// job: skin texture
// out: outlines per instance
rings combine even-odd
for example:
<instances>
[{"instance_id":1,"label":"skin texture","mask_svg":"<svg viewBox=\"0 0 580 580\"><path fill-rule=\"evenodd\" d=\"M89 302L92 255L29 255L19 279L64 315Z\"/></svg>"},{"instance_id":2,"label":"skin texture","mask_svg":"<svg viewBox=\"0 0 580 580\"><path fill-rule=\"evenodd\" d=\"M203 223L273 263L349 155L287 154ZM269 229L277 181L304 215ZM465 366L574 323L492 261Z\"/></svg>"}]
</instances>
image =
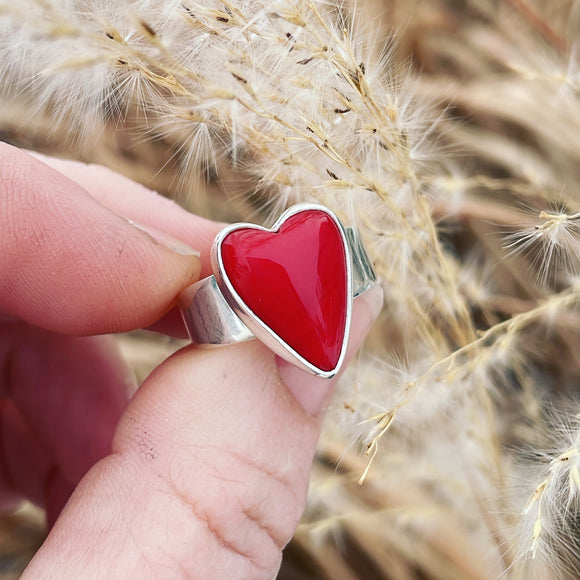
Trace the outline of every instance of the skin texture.
<instances>
[{"instance_id":1,"label":"skin texture","mask_svg":"<svg viewBox=\"0 0 580 580\"><path fill-rule=\"evenodd\" d=\"M23 578L131 578L268 579L276 576L283 546L289 541L304 508L310 467L324 411L335 381L314 378L283 362L256 340L213 351L186 347L156 369L130 401L127 394L134 390L130 373L110 337L101 335L149 326L178 336L184 333L173 308L180 291L209 272L209 247L221 225L190 215L171 202L103 168L33 156L0 143L0 365L0 504L6 507L25 496L46 508L53 529ZM377 314L383 297L376 288L355 301L348 355L351 359Z\"/></svg>"}]
</instances>

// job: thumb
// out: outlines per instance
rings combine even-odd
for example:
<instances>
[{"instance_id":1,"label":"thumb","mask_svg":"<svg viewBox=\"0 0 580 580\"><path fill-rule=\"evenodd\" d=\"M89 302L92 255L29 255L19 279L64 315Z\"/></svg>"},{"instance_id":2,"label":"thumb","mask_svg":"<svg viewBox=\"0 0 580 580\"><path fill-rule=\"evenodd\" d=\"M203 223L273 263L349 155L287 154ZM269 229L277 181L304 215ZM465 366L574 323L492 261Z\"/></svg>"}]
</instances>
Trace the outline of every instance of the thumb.
<instances>
[{"instance_id":1,"label":"thumb","mask_svg":"<svg viewBox=\"0 0 580 580\"><path fill-rule=\"evenodd\" d=\"M290 539L304 508L310 468L319 434L320 418L315 414L323 408L335 381L311 378L303 373L287 373L270 351L256 340L217 350L183 349L158 368L139 390L122 419L115 436L112 455L99 462L80 483L55 526L23 577L77 578L96 577L140 578L259 579L273 579L280 565L282 549ZM355 300L349 351L351 357L365 336L380 307L381 293L370 291ZM317 392L315 397L305 396L306 385Z\"/></svg>"}]
</instances>

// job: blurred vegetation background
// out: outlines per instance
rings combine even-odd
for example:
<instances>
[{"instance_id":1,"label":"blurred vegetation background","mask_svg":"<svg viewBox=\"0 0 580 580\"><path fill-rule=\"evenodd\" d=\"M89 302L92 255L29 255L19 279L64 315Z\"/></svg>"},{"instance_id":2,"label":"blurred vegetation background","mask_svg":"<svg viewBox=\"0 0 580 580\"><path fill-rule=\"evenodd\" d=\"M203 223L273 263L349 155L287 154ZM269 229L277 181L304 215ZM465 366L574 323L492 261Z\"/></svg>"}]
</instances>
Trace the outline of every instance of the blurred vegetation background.
<instances>
[{"instance_id":1,"label":"blurred vegetation background","mask_svg":"<svg viewBox=\"0 0 580 580\"><path fill-rule=\"evenodd\" d=\"M420 194L393 204L407 212L409 226L428 235L431 225L442 250L414 248L409 254L410 272L438 259L455 288L433 282L421 287L392 270L390 263L407 238L389 238L398 229L386 218L372 222L368 216L384 207L362 197L355 211L386 289L385 310L357 364L346 374L338 392L314 464L309 502L303 521L285 553L280 580L384 580L560 579L580 577L580 528L578 524L580 441L577 400L580 372L580 240L580 75L578 52L580 5L574 0L358 0L355 22L366 35L368 59L386 54L394 94L404 101L407 93L420 105L414 119L425 111L425 130L430 146L424 158L417 157L399 125L397 146L409 157ZM54 123L54 110L33 108L25 97L12 91L9 62L2 63L0 139L48 154L104 164L172 198L196 213L221 220L264 219L270 214L266 200L281 195L279 188L260 188L265 177L223 161L218 170L186 171L176 150L187 140L178 131L148 139L135 138L147 123L146 113L133 101L123 115L110 118L88 143L71 141L68 122ZM0 577L16 578L43 539L43 514L28 504L0 519ZM118 338L140 381L181 343L143 332ZM400 295L405 289L420 302L416 312ZM334 189L319 195L332 206ZM365 77L370 66L359 63L357 71ZM3 0L5 14L17 0ZM429 219L416 210L424 202ZM363 111L358 131L365 131Z\"/></svg>"}]
</instances>

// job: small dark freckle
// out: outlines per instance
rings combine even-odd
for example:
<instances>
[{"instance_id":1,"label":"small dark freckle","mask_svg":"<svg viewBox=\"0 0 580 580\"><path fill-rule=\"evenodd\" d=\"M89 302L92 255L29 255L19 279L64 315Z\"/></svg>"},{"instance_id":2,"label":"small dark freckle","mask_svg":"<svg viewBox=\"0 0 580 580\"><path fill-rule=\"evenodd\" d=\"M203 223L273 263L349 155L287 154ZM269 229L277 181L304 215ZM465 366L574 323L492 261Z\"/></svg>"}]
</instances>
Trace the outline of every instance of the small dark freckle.
<instances>
[{"instance_id":1,"label":"small dark freckle","mask_svg":"<svg viewBox=\"0 0 580 580\"><path fill-rule=\"evenodd\" d=\"M144 458L150 461L157 459L157 454L154 447L150 443L147 432L144 432L143 437L138 443L138 448L140 452Z\"/></svg>"},{"instance_id":2,"label":"small dark freckle","mask_svg":"<svg viewBox=\"0 0 580 580\"><path fill-rule=\"evenodd\" d=\"M339 180L339 177L333 172L329 169L327 167L326 171L329 176L333 179L335 180Z\"/></svg>"},{"instance_id":3,"label":"small dark freckle","mask_svg":"<svg viewBox=\"0 0 580 580\"><path fill-rule=\"evenodd\" d=\"M124 66L128 64L128 62L126 60L122 59L118 59L117 62L119 65L123 65Z\"/></svg>"},{"instance_id":4,"label":"small dark freckle","mask_svg":"<svg viewBox=\"0 0 580 580\"><path fill-rule=\"evenodd\" d=\"M343 109L339 108L335 108L334 111L335 113L340 114L345 114L351 111L351 109L349 108L345 108Z\"/></svg>"},{"instance_id":5,"label":"small dark freckle","mask_svg":"<svg viewBox=\"0 0 580 580\"><path fill-rule=\"evenodd\" d=\"M314 58L313 55L312 57L306 58L296 62L300 65L305 65L311 62Z\"/></svg>"},{"instance_id":6,"label":"small dark freckle","mask_svg":"<svg viewBox=\"0 0 580 580\"><path fill-rule=\"evenodd\" d=\"M309 132L314 133L314 131L311 127L307 126L306 128Z\"/></svg>"},{"instance_id":7,"label":"small dark freckle","mask_svg":"<svg viewBox=\"0 0 580 580\"><path fill-rule=\"evenodd\" d=\"M112 40L114 39L114 38L113 34L112 34L108 32L106 32L107 39L108 38Z\"/></svg>"},{"instance_id":8,"label":"small dark freckle","mask_svg":"<svg viewBox=\"0 0 580 580\"><path fill-rule=\"evenodd\" d=\"M229 18L221 16L218 16L217 18L216 16L216 20L220 22L228 23L229 22Z\"/></svg>"}]
</instances>

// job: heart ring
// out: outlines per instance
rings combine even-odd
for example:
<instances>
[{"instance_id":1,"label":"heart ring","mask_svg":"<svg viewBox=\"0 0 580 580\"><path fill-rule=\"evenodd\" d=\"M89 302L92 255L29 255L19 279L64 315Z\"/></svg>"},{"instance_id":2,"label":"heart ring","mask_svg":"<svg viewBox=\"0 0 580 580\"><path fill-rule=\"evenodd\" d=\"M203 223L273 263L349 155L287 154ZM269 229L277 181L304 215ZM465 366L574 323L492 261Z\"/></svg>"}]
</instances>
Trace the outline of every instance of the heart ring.
<instances>
[{"instance_id":1,"label":"heart ring","mask_svg":"<svg viewBox=\"0 0 580 580\"><path fill-rule=\"evenodd\" d=\"M349 334L353 300L377 282L374 272L355 228L343 226L335 214L323 206L311 204L299 204L288 209L270 229L247 223L229 225L218 233L212 248L213 275L192 285L182 293L179 301L182 314L192 341L200 345L219 346L257 338L282 358L304 370L318 376L331 378L339 371L343 362Z\"/></svg>"}]
</instances>

